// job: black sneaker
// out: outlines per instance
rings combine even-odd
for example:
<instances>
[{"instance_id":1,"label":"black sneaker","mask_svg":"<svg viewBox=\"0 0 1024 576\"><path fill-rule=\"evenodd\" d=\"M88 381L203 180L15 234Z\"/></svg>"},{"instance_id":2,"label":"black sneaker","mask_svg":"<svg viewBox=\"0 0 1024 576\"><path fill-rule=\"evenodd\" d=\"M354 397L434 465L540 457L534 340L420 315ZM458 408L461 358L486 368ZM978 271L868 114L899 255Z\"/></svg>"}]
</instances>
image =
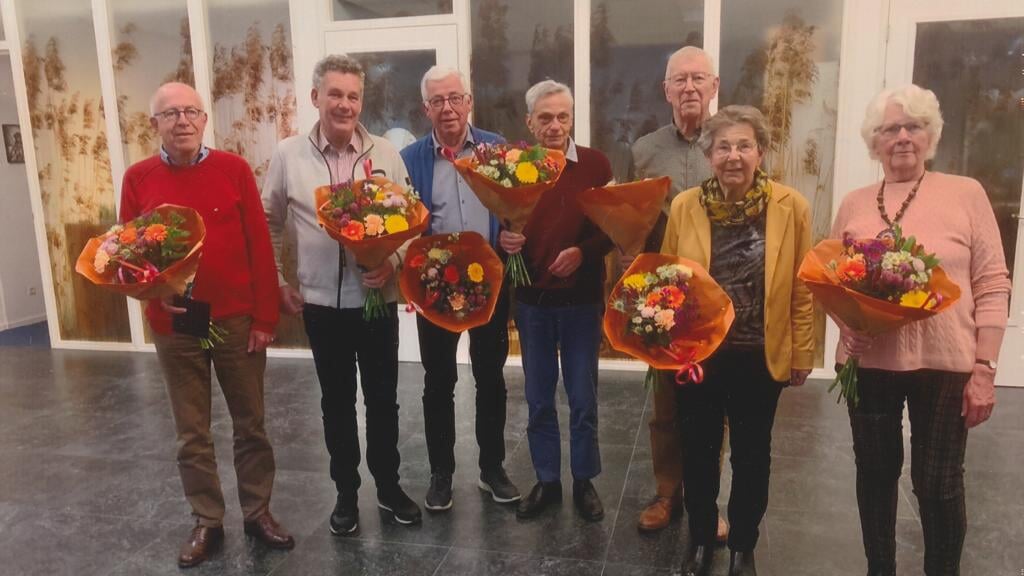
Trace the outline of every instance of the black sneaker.
<instances>
[{"instance_id":1,"label":"black sneaker","mask_svg":"<svg viewBox=\"0 0 1024 576\"><path fill-rule=\"evenodd\" d=\"M358 510L356 497L345 497L339 494L337 498L335 507L330 517L329 526L330 532L336 536L347 536L355 534L358 530Z\"/></svg>"},{"instance_id":2,"label":"black sneaker","mask_svg":"<svg viewBox=\"0 0 1024 576\"><path fill-rule=\"evenodd\" d=\"M574 503L581 517L588 521L596 521L601 520L604 516L603 506L597 493L590 480L574 480L573 487L573 497Z\"/></svg>"},{"instance_id":3,"label":"black sneaker","mask_svg":"<svg viewBox=\"0 0 1024 576\"><path fill-rule=\"evenodd\" d=\"M405 525L415 524L421 522L421 512L418 506L406 494L399 485L384 490L378 489L378 507L383 510L390 512L396 522Z\"/></svg>"},{"instance_id":4,"label":"black sneaker","mask_svg":"<svg viewBox=\"0 0 1024 576\"><path fill-rule=\"evenodd\" d=\"M453 504L452 491L452 476L448 474L436 473L431 475L430 486L425 497L425 506L428 511L435 512L440 512L450 510Z\"/></svg>"},{"instance_id":5,"label":"black sneaker","mask_svg":"<svg viewBox=\"0 0 1024 576\"><path fill-rule=\"evenodd\" d=\"M510 503L520 501L521 495L515 485L510 481L503 467L499 466L489 471L482 471L478 483L480 489L491 494L493 501L500 503Z\"/></svg>"}]
</instances>

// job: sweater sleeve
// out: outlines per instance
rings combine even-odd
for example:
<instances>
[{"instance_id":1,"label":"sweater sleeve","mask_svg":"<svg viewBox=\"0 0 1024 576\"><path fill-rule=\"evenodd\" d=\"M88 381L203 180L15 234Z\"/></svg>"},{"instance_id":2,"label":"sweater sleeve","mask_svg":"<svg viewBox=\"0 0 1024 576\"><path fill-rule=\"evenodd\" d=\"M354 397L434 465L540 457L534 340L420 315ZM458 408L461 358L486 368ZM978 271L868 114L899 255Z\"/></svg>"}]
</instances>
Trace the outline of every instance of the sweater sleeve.
<instances>
[{"instance_id":1,"label":"sweater sleeve","mask_svg":"<svg viewBox=\"0 0 1024 576\"><path fill-rule=\"evenodd\" d=\"M240 191L242 226L246 239L248 257L253 284L254 304L252 329L273 334L279 319L279 304L278 287L275 277L275 258L268 227L267 221L254 175L248 165L239 159L239 172L238 183Z\"/></svg>"},{"instance_id":2,"label":"sweater sleeve","mask_svg":"<svg viewBox=\"0 0 1024 576\"><path fill-rule=\"evenodd\" d=\"M804 257L811 250L811 223L809 205L804 201L799 201L794 204L795 209L793 213L795 238L794 249L794 268L792 272L793 286L791 299L792 369L812 369L814 364L813 302L811 294L806 284L797 278L797 273Z\"/></svg>"},{"instance_id":3,"label":"sweater sleeve","mask_svg":"<svg viewBox=\"0 0 1024 576\"><path fill-rule=\"evenodd\" d=\"M132 173L129 169L125 174L122 181L121 196L119 215L119 221L123 223L127 222L139 216L139 211L137 198L132 178Z\"/></svg>"},{"instance_id":4,"label":"sweater sleeve","mask_svg":"<svg viewBox=\"0 0 1024 576\"><path fill-rule=\"evenodd\" d=\"M287 282L284 276L281 255L282 248L286 232L285 229L288 205L285 165L281 153L279 144L270 161L262 192L262 204L266 222L268 227L274 261L277 272L277 286L285 286Z\"/></svg>"},{"instance_id":5,"label":"sweater sleeve","mask_svg":"<svg viewBox=\"0 0 1024 576\"><path fill-rule=\"evenodd\" d=\"M602 259L614 246L610 238L599 229L590 219L586 218L583 235L579 246L583 254L584 261ZM612 181L613 176L608 159L600 152L593 150L595 160L598 164L591 186L600 186L605 185Z\"/></svg>"},{"instance_id":6,"label":"sweater sleeve","mask_svg":"<svg viewBox=\"0 0 1024 576\"><path fill-rule=\"evenodd\" d=\"M1009 297L1011 286L998 226L990 203L980 183L970 179L972 189L966 194L972 214L970 220L972 228L971 237L970 279L975 303L975 323L977 328L992 328L1005 329L1008 316Z\"/></svg>"}]
</instances>

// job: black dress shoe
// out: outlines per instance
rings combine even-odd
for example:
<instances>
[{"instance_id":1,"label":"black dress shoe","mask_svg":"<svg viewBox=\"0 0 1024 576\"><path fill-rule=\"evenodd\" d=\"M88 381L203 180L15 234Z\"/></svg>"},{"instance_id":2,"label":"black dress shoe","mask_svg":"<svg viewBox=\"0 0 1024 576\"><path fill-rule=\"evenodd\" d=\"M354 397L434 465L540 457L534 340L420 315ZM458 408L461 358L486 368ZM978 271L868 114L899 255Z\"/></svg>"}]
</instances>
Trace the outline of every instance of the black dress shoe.
<instances>
[{"instance_id":1,"label":"black dress shoe","mask_svg":"<svg viewBox=\"0 0 1024 576\"><path fill-rule=\"evenodd\" d=\"M574 480L573 487L573 501L581 517L588 521L596 521L601 520L604 516L603 506L599 497L595 489L590 480Z\"/></svg>"},{"instance_id":2,"label":"black dress shoe","mask_svg":"<svg viewBox=\"0 0 1024 576\"><path fill-rule=\"evenodd\" d=\"M339 494L337 498L335 507L330 517L329 524L329 528L331 533L336 536L347 536L355 534L358 529L358 520L359 514L357 504L357 498L354 496L344 496Z\"/></svg>"},{"instance_id":3,"label":"black dress shoe","mask_svg":"<svg viewBox=\"0 0 1024 576\"><path fill-rule=\"evenodd\" d=\"M729 576L756 576L757 572L755 566L754 553L752 550L747 552L730 551L730 561Z\"/></svg>"},{"instance_id":4,"label":"black dress shoe","mask_svg":"<svg viewBox=\"0 0 1024 576\"><path fill-rule=\"evenodd\" d=\"M691 547L686 558L683 563L681 572L683 576L706 576L709 574L713 552L713 547L704 545L696 545Z\"/></svg>"},{"instance_id":5,"label":"black dress shoe","mask_svg":"<svg viewBox=\"0 0 1024 576\"><path fill-rule=\"evenodd\" d=\"M534 486L528 496L520 501L517 507L516 514L518 518L523 519L532 518L538 515L552 503L560 502L562 497L562 491L560 482L538 482Z\"/></svg>"}]
</instances>

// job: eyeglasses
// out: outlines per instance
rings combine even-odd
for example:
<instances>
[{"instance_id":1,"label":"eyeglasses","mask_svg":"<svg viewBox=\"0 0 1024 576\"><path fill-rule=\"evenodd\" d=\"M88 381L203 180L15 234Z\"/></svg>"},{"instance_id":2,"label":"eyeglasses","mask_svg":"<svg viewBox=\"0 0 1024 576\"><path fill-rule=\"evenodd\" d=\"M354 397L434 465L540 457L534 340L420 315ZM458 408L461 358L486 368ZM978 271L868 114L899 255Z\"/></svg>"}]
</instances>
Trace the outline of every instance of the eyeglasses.
<instances>
[{"instance_id":1,"label":"eyeglasses","mask_svg":"<svg viewBox=\"0 0 1024 576\"><path fill-rule=\"evenodd\" d=\"M730 155L734 149L741 155L747 155L755 152L758 147L755 142L743 141L735 144L723 141L714 145L711 152L714 157L726 157Z\"/></svg>"},{"instance_id":2,"label":"eyeglasses","mask_svg":"<svg viewBox=\"0 0 1024 576\"><path fill-rule=\"evenodd\" d=\"M468 94L454 94L447 97L437 96L428 100L427 103L432 109L439 110L443 108L447 101L453 107L457 107L468 101L471 95L467 93Z\"/></svg>"},{"instance_id":3,"label":"eyeglasses","mask_svg":"<svg viewBox=\"0 0 1024 576\"><path fill-rule=\"evenodd\" d=\"M694 73L692 74L679 74L666 79L667 82L674 87L679 88L685 87L688 81L691 81L695 87L702 87L711 81L714 77L714 75L706 73Z\"/></svg>"},{"instance_id":4,"label":"eyeglasses","mask_svg":"<svg viewBox=\"0 0 1024 576\"><path fill-rule=\"evenodd\" d=\"M176 122L180 116L184 116L188 121L194 121L206 112L193 107L188 107L183 109L179 109L173 108L154 114L154 117L163 122Z\"/></svg>"},{"instance_id":5,"label":"eyeglasses","mask_svg":"<svg viewBox=\"0 0 1024 576\"><path fill-rule=\"evenodd\" d=\"M920 122L912 121L903 124L897 123L881 126L876 129L876 132L885 138L892 139L898 137L901 131L905 129L909 136L915 136L924 130L928 125Z\"/></svg>"}]
</instances>

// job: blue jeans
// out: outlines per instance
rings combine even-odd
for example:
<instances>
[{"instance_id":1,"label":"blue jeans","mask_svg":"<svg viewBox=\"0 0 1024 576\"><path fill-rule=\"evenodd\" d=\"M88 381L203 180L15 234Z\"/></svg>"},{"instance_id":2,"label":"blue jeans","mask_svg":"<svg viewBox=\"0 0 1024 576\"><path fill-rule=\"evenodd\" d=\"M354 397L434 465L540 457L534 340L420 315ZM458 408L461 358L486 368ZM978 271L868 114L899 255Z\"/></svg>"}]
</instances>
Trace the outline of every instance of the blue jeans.
<instances>
[{"instance_id":1,"label":"blue jeans","mask_svg":"<svg viewBox=\"0 0 1024 576\"><path fill-rule=\"evenodd\" d=\"M574 479L583 480L597 476L601 470L598 435L597 394L601 315L601 304L558 307L541 307L516 302L515 318L520 339L525 378L525 393L529 408L528 439L533 463L539 482L560 482L561 458L556 402L560 350L562 374L570 408L570 436L571 468Z\"/></svg>"}]
</instances>

